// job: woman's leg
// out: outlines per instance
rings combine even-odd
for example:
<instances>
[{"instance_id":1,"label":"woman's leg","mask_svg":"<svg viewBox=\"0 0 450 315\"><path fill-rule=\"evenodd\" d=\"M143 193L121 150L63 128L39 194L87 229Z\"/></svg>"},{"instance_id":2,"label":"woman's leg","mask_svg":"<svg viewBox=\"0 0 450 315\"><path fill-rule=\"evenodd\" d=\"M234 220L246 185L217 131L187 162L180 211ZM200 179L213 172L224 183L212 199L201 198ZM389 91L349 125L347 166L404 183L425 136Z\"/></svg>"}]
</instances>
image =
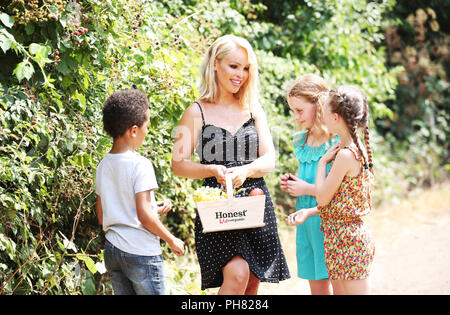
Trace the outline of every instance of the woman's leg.
<instances>
[{"instance_id":1,"label":"woman's leg","mask_svg":"<svg viewBox=\"0 0 450 315\"><path fill-rule=\"evenodd\" d=\"M218 295L241 295L245 293L249 280L250 276L250 272L249 267L247 261L240 256L234 256L222 269L224 279L222 285L219 290Z\"/></svg>"},{"instance_id":2,"label":"woman's leg","mask_svg":"<svg viewBox=\"0 0 450 315\"><path fill-rule=\"evenodd\" d=\"M245 295L257 295L260 282L260 281L251 271L250 273L249 280L245 291Z\"/></svg>"}]
</instances>

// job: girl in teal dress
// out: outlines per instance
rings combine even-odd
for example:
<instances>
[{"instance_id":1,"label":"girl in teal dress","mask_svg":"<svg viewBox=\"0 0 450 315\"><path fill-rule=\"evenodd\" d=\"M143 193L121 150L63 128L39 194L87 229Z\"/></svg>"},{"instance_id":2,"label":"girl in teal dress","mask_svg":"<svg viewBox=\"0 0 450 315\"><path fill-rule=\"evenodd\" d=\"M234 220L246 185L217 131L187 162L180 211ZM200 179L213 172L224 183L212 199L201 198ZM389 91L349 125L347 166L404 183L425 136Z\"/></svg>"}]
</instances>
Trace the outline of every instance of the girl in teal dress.
<instances>
[{"instance_id":1,"label":"girl in teal dress","mask_svg":"<svg viewBox=\"0 0 450 315\"><path fill-rule=\"evenodd\" d=\"M281 188L293 196L297 197L296 204L296 211L287 218L288 225L297 225L296 237L298 277L309 280L311 294L327 294L338 293L338 288L332 288L328 275L325 263L323 234L320 230L320 216L314 216L304 219L302 209L312 208L318 206L314 194L314 187L319 160L333 144L337 143L338 138L330 135L324 126L322 118L322 108L320 102L321 96L326 94L328 87L324 79L314 74L306 74L294 81L287 94L288 105L293 112L294 120L300 124L303 130L294 135L293 142L295 155L299 162L298 177L288 173L280 176ZM298 224L305 220L304 224Z\"/></svg>"}]
</instances>

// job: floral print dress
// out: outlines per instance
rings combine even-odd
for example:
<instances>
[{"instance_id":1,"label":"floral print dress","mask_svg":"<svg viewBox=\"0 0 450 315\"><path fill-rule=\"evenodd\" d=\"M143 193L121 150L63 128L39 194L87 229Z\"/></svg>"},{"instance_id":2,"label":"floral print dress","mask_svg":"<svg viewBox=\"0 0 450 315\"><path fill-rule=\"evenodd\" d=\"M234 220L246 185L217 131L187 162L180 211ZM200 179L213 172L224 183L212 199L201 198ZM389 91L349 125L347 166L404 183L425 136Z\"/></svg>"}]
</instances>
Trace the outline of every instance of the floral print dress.
<instances>
[{"instance_id":1,"label":"floral print dress","mask_svg":"<svg viewBox=\"0 0 450 315\"><path fill-rule=\"evenodd\" d=\"M322 223L321 228L324 234L325 260L330 280L357 280L366 279L369 275L375 251L375 247L371 233L361 217L369 213L371 209L371 200L369 182L369 171L361 167L361 173L355 177L345 176L338 190L328 205L324 206L318 206L318 208ZM361 161L359 155L353 148L347 147L355 156L357 160Z\"/></svg>"}]
</instances>

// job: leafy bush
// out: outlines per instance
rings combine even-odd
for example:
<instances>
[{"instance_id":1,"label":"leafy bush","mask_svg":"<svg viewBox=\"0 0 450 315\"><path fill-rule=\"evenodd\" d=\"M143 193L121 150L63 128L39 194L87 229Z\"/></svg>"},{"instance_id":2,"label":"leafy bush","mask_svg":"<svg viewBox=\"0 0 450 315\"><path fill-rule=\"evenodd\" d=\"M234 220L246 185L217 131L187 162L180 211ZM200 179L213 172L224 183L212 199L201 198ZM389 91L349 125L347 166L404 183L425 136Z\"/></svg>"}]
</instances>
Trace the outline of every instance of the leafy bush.
<instances>
[{"instance_id":1,"label":"leafy bush","mask_svg":"<svg viewBox=\"0 0 450 315\"><path fill-rule=\"evenodd\" d=\"M386 31L387 55L387 64L392 67L400 65L404 68L398 75L398 84L395 101L391 101L387 103L394 115L388 119L378 119L377 124L381 133L386 137L391 135L389 144L404 155L406 163L402 165L402 170L405 174L405 179L408 183L407 189L433 184L438 181L448 178L450 167L449 138L450 126L450 85L448 81L449 66L448 59L449 53L448 49L450 38L445 9L439 1L418 1L414 3L399 4L390 16L393 21ZM405 17L402 21L397 17Z\"/></svg>"},{"instance_id":2,"label":"leafy bush","mask_svg":"<svg viewBox=\"0 0 450 315\"><path fill-rule=\"evenodd\" d=\"M185 217L192 218L192 202L184 202L188 191L185 182L174 180L169 167L173 128L183 109L194 97L190 76L199 59L180 39L180 35L176 30L176 18L167 13L165 7L159 3L84 1L74 2L64 1L64 6L51 6L52 18L43 18L43 9L38 6L19 6L16 0L2 9L1 46L4 54L2 60L13 66L2 69L0 106L1 146L1 218L0 237L2 280L2 291L13 293L94 293L106 290L98 271L102 271L102 234L95 216L94 172L97 164L110 147L111 141L101 129L101 107L105 98L114 90L134 86L148 93L152 108L151 139L140 152L152 159L161 185L160 193L173 198L179 211L166 219L174 232L189 240L192 232L192 220L184 222ZM25 25L23 20L15 21L12 16L36 16ZM186 42L200 49L198 40ZM189 30L183 30L183 36L190 38ZM95 18L101 13L102 19Z\"/></svg>"}]
</instances>

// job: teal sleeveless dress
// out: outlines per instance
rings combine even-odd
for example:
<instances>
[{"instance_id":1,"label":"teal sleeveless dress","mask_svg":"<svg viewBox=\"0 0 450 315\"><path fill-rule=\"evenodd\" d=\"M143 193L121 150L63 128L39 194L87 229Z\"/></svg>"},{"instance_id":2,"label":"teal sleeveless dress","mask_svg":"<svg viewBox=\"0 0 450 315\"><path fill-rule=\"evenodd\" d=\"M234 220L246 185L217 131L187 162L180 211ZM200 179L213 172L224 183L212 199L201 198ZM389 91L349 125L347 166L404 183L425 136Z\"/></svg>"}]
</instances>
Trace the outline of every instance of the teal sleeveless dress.
<instances>
[{"instance_id":1,"label":"teal sleeveless dress","mask_svg":"<svg viewBox=\"0 0 450 315\"><path fill-rule=\"evenodd\" d=\"M319 214L308 218L302 225L297 225L296 238L296 249L298 273L299 278L310 280L318 280L329 279L325 262L324 249L324 238L323 233L320 229L321 221ZM311 184L315 184L318 165L320 159L330 147L338 142L339 138L336 136L320 146L314 147L309 146L305 143L307 131L301 131L293 136L294 153L299 162L298 177L303 180ZM297 197L296 204L296 210L315 207L317 206L316 197L309 195L306 195ZM331 167L331 163L327 165L327 174Z\"/></svg>"}]
</instances>

